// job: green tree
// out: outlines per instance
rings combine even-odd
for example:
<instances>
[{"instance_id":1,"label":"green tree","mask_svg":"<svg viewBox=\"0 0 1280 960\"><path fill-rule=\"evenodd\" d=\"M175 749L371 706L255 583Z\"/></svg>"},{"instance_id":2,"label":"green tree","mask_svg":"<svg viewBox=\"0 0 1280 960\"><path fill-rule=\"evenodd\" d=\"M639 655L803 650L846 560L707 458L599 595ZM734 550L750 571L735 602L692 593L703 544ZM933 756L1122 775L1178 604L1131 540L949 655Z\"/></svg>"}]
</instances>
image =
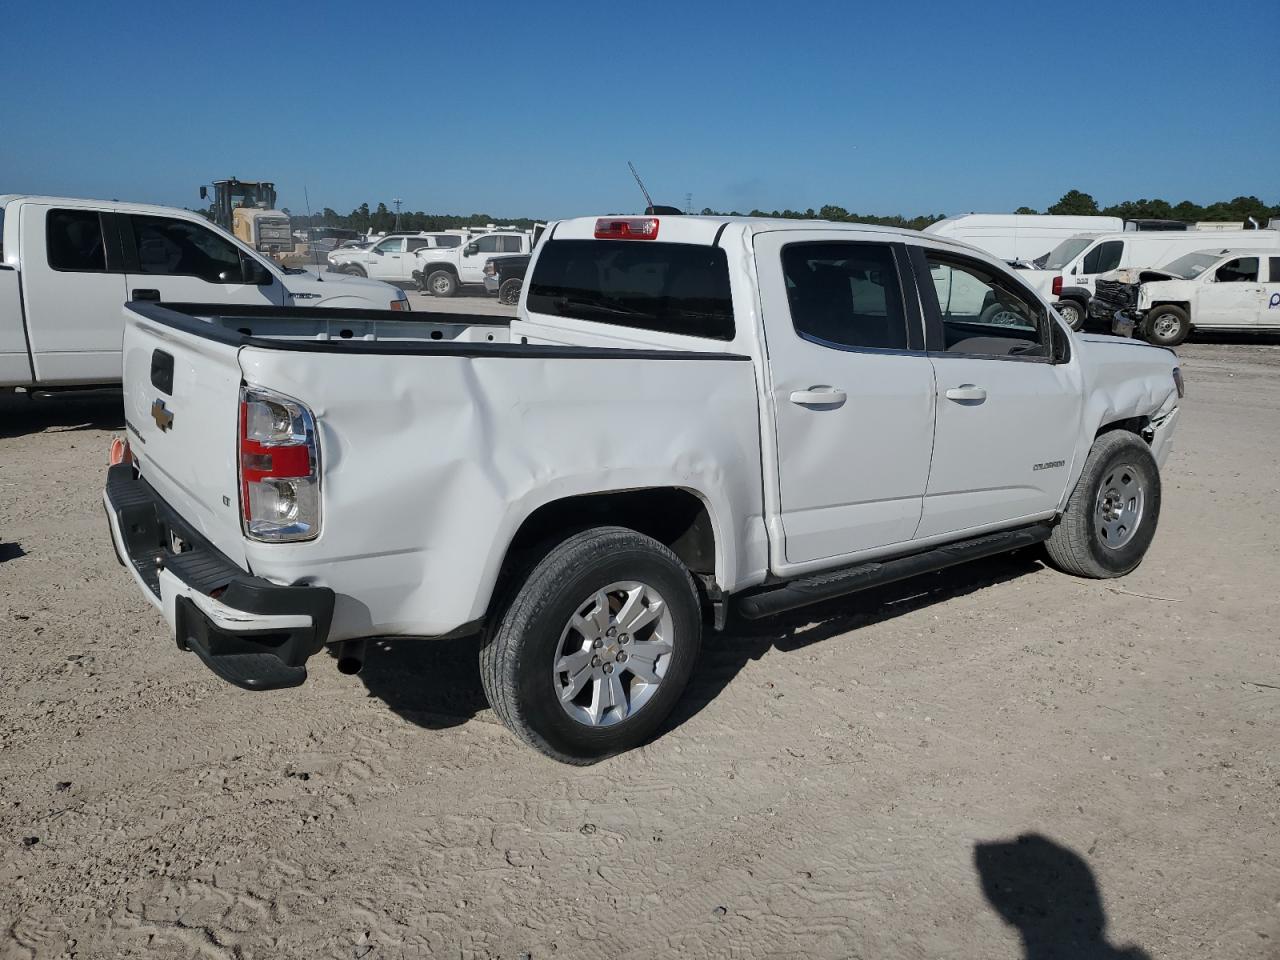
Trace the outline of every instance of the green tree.
<instances>
[{"instance_id":1,"label":"green tree","mask_svg":"<svg viewBox=\"0 0 1280 960\"><path fill-rule=\"evenodd\" d=\"M1022 215L1038 215L1038 211L1032 208L1025 206L1020 206L1015 210L1015 214Z\"/></svg>"},{"instance_id":2,"label":"green tree","mask_svg":"<svg viewBox=\"0 0 1280 960\"><path fill-rule=\"evenodd\" d=\"M1093 197L1076 189L1072 189L1062 196L1058 202L1048 208L1046 212L1053 215L1095 215L1099 212L1097 204Z\"/></svg>"}]
</instances>

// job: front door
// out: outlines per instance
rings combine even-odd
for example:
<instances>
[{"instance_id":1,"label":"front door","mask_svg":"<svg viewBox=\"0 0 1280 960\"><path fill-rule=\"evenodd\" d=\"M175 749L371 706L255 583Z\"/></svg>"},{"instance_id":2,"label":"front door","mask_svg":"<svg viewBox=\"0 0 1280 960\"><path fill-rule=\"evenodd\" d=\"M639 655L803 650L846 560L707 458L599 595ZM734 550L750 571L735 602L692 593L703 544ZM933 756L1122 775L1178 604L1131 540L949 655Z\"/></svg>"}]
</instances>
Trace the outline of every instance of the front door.
<instances>
[{"instance_id":1,"label":"front door","mask_svg":"<svg viewBox=\"0 0 1280 960\"><path fill-rule=\"evenodd\" d=\"M466 284L479 284L483 282L483 269L488 260L500 250L500 236L495 234L487 234L477 238L464 248L458 261L459 282Z\"/></svg>"},{"instance_id":2,"label":"front door","mask_svg":"<svg viewBox=\"0 0 1280 960\"><path fill-rule=\"evenodd\" d=\"M228 304L283 304L287 295L281 282L272 272L269 283L259 285L244 283L244 265L249 256L224 236L202 224L178 218L149 215L129 214L121 216L122 232L129 269L127 280L129 299L158 299L169 302Z\"/></svg>"},{"instance_id":3,"label":"front door","mask_svg":"<svg viewBox=\"0 0 1280 960\"><path fill-rule=\"evenodd\" d=\"M1193 323L1208 326L1250 326L1256 324L1262 307L1264 285L1260 281L1260 256L1234 258L1218 267L1210 281L1202 285L1198 296Z\"/></svg>"},{"instance_id":4,"label":"front door","mask_svg":"<svg viewBox=\"0 0 1280 960\"><path fill-rule=\"evenodd\" d=\"M45 384L109 382L121 380L123 320L121 307L127 298L123 264L112 215L89 209L26 204L21 206L21 273L30 347L37 381Z\"/></svg>"},{"instance_id":5,"label":"front door","mask_svg":"<svg viewBox=\"0 0 1280 960\"><path fill-rule=\"evenodd\" d=\"M755 254L768 355L769 398L776 438L779 513L770 519L773 535L784 543L786 567L850 555L912 540L919 521L932 447L935 391L932 365L923 350L923 332L915 295L905 296L902 281L905 268L901 245L880 241L851 241L848 232L813 230L762 233L755 238Z\"/></svg>"},{"instance_id":6,"label":"front door","mask_svg":"<svg viewBox=\"0 0 1280 960\"><path fill-rule=\"evenodd\" d=\"M947 535L1049 514L1058 508L1070 471L1081 419L1081 399L1078 364L1053 362L1052 340L1055 322L1039 298L1004 272L977 259L915 245L911 250L925 313L930 355L935 369L937 412L932 461L917 538ZM1068 337L1060 327L1057 336Z\"/></svg>"},{"instance_id":7,"label":"front door","mask_svg":"<svg viewBox=\"0 0 1280 960\"><path fill-rule=\"evenodd\" d=\"M1268 257L1269 281L1264 285L1262 301L1258 314L1258 326L1273 329L1280 326L1280 256Z\"/></svg>"}]
</instances>

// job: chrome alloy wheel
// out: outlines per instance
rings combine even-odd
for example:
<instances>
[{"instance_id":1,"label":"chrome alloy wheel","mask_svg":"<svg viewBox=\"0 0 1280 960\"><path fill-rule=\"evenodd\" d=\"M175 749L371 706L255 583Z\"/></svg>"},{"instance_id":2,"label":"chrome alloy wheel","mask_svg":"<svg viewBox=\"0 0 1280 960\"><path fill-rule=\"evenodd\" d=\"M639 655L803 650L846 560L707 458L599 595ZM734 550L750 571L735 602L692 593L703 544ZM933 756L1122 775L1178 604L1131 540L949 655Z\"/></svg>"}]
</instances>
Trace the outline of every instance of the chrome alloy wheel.
<instances>
[{"instance_id":1,"label":"chrome alloy wheel","mask_svg":"<svg viewBox=\"0 0 1280 960\"><path fill-rule=\"evenodd\" d=\"M442 275L434 278L431 283L433 292L438 295L443 295L449 292L451 285L449 278Z\"/></svg>"},{"instance_id":2,"label":"chrome alloy wheel","mask_svg":"<svg viewBox=\"0 0 1280 960\"><path fill-rule=\"evenodd\" d=\"M654 588L636 581L614 582L581 602L562 632L553 663L553 683L560 705L572 719L586 726L601 727L622 722L642 708L655 695L670 664L674 647L674 623L666 603Z\"/></svg>"},{"instance_id":3,"label":"chrome alloy wheel","mask_svg":"<svg viewBox=\"0 0 1280 960\"><path fill-rule=\"evenodd\" d=\"M1151 325L1152 333L1160 339L1170 339L1176 335L1180 327L1180 318L1168 312L1157 316Z\"/></svg>"},{"instance_id":4,"label":"chrome alloy wheel","mask_svg":"<svg viewBox=\"0 0 1280 960\"><path fill-rule=\"evenodd\" d=\"M1138 471L1133 466L1125 464L1116 467L1109 472L1100 486L1095 513L1101 543L1108 548L1118 549L1130 541L1142 521L1145 502L1145 494Z\"/></svg>"}]
</instances>

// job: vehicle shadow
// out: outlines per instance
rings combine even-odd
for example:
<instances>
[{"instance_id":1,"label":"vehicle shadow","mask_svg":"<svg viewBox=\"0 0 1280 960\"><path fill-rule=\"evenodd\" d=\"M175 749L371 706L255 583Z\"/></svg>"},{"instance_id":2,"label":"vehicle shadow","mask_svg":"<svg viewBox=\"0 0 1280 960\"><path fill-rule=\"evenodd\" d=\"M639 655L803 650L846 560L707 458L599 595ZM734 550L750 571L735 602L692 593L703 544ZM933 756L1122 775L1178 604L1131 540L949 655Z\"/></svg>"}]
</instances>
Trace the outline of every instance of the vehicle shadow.
<instances>
[{"instance_id":1,"label":"vehicle shadow","mask_svg":"<svg viewBox=\"0 0 1280 960\"><path fill-rule=\"evenodd\" d=\"M12 542L0 542L0 563L18 559L26 555L20 544Z\"/></svg>"},{"instance_id":2,"label":"vehicle shadow","mask_svg":"<svg viewBox=\"0 0 1280 960\"><path fill-rule=\"evenodd\" d=\"M659 737L691 719L720 694L747 662L759 659L772 649L787 653L956 597L1040 570L1041 565L1030 550L1015 554L990 558L824 603L770 619L752 622L732 620L722 635L707 631L690 686L661 730ZM370 641L363 670L358 674L371 696L378 698L404 719L433 730L463 724L488 706L480 681L478 665L479 636L443 640L392 638Z\"/></svg>"},{"instance_id":3,"label":"vehicle shadow","mask_svg":"<svg viewBox=\"0 0 1280 960\"><path fill-rule=\"evenodd\" d=\"M1086 861L1077 853L1039 834L1024 834L1012 840L975 844L974 861L986 899L1005 922L1018 930L1024 948L1024 960L1150 960L1150 954L1134 946L1114 947L1106 941L1107 919L1097 881Z\"/></svg>"},{"instance_id":4,"label":"vehicle shadow","mask_svg":"<svg viewBox=\"0 0 1280 960\"><path fill-rule=\"evenodd\" d=\"M124 419L122 395L118 388L98 391L72 392L46 396L32 396L25 394L12 394L0 395L0 439L17 437L46 431L119 430L124 428Z\"/></svg>"},{"instance_id":5,"label":"vehicle shadow","mask_svg":"<svg viewBox=\"0 0 1280 960\"><path fill-rule=\"evenodd\" d=\"M1244 332L1206 331L1194 330L1184 345L1208 344L1275 346L1280 345L1280 334L1271 331L1267 332Z\"/></svg>"}]
</instances>

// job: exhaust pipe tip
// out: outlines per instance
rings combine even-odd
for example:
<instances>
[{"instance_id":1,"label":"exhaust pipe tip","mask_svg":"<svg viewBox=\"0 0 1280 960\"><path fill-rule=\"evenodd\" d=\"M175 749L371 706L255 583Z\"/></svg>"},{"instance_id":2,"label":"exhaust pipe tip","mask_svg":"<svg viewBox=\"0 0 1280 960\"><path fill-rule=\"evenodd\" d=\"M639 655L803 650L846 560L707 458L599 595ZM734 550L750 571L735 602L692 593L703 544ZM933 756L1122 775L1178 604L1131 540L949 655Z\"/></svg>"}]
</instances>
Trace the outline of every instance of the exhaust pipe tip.
<instances>
[{"instance_id":1,"label":"exhaust pipe tip","mask_svg":"<svg viewBox=\"0 0 1280 960\"><path fill-rule=\"evenodd\" d=\"M360 672L364 664L366 648L366 640L346 640L339 644L337 658L337 665L339 672L345 675L354 675Z\"/></svg>"}]
</instances>

